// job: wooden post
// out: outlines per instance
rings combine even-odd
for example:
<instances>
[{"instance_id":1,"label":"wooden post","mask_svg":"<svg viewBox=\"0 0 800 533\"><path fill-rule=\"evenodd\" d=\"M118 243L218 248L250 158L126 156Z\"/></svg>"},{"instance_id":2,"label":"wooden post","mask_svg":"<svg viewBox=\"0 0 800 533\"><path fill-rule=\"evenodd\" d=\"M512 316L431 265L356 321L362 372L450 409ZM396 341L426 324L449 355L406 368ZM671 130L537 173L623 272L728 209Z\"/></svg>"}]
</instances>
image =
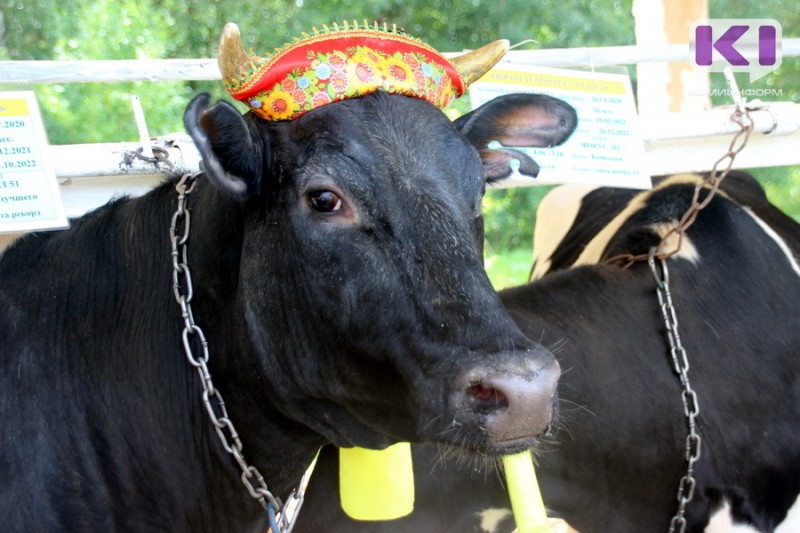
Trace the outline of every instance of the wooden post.
<instances>
[{"instance_id":1,"label":"wooden post","mask_svg":"<svg viewBox=\"0 0 800 533\"><path fill-rule=\"evenodd\" d=\"M708 73L701 71L691 62L673 62L669 63L645 63L637 65L637 97L640 114L659 114L669 112L686 112L703 110L710 107L710 89ZM708 0L633 0L633 11L637 44L641 46L662 46L666 44L683 44L689 42L691 26L694 21L708 18Z\"/></svg>"}]
</instances>

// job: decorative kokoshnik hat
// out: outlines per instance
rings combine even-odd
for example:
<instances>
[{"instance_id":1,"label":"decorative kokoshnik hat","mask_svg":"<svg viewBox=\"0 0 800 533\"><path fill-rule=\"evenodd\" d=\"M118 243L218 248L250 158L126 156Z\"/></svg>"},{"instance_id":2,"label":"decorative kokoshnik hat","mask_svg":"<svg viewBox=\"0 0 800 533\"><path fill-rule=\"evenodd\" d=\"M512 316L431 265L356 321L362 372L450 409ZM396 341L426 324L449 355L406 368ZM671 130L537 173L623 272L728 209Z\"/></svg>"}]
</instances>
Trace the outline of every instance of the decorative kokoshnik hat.
<instances>
[{"instance_id":1,"label":"decorative kokoshnik hat","mask_svg":"<svg viewBox=\"0 0 800 533\"><path fill-rule=\"evenodd\" d=\"M226 23L220 40L218 60L224 83L230 94L250 107L256 115L268 121L292 120L311 110L333 102L364 96L381 90L427 100L442 109L465 91L468 85L479 78L501 59L508 49L508 41L501 40L449 60L422 41L385 24L369 25L365 22L334 24L332 29L324 24L322 32L314 28L312 34L302 33L303 37L262 58L245 52L237 24Z\"/></svg>"}]
</instances>

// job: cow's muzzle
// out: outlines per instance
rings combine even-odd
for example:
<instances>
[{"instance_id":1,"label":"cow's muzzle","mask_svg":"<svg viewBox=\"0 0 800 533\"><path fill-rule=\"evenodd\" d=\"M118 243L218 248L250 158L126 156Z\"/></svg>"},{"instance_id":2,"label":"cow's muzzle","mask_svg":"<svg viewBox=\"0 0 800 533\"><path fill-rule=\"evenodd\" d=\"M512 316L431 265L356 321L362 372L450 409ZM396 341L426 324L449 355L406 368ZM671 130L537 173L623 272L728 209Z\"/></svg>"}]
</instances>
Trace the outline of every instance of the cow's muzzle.
<instances>
[{"instance_id":1,"label":"cow's muzzle","mask_svg":"<svg viewBox=\"0 0 800 533\"><path fill-rule=\"evenodd\" d=\"M454 390L451 394L451 405L455 412L457 421L467 427L476 427L480 437L476 440L481 451L492 453L512 453L532 446L548 429L552 420L560 368L556 360L545 349L540 349L535 359L504 354L469 369L458 376L454 383Z\"/></svg>"}]
</instances>

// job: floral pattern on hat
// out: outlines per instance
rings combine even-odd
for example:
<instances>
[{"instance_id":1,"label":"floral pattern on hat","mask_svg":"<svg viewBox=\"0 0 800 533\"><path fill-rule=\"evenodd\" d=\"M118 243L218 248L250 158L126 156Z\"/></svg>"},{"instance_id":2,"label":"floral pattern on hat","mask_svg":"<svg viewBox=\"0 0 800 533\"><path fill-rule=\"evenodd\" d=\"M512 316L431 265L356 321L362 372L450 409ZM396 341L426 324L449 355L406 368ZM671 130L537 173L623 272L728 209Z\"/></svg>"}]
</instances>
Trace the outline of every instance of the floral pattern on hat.
<instances>
[{"instance_id":1,"label":"floral pattern on hat","mask_svg":"<svg viewBox=\"0 0 800 533\"><path fill-rule=\"evenodd\" d=\"M464 84L459 73L443 56L417 39L403 34L374 29L359 28L348 31L333 31L306 37L265 58L253 58L249 72L239 80L224 80L226 87L233 97L246 103L257 116L270 121L292 120L311 110L329 103L363 96L381 91L424 99L442 109L464 92Z\"/></svg>"}]
</instances>

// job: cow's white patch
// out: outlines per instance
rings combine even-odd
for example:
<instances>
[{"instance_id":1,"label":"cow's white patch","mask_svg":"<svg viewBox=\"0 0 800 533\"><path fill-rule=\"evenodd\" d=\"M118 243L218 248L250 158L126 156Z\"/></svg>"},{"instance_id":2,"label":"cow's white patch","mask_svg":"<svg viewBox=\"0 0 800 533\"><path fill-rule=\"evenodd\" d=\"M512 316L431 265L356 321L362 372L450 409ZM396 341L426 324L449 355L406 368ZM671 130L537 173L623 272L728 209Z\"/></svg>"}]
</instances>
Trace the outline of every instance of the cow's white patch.
<instances>
[{"instance_id":1,"label":"cow's white patch","mask_svg":"<svg viewBox=\"0 0 800 533\"><path fill-rule=\"evenodd\" d=\"M700 258L699 254L691 239L685 234L682 238L673 230L678 227L678 220L668 223L659 224L651 227L655 233L661 237L662 241L659 245L657 252L664 254L669 254L674 250L680 250L672 256L684 259L696 264L699 262Z\"/></svg>"},{"instance_id":2,"label":"cow's white patch","mask_svg":"<svg viewBox=\"0 0 800 533\"><path fill-rule=\"evenodd\" d=\"M707 527L705 528L704 533L758 533L757 529L748 524L734 523L731 515L729 503L726 501L723 506L713 515ZM795 533L800 532L800 498L798 498L790 509L785 519L774 529L775 533Z\"/></svg>"},{"instance_id":3,"label":"cow's white patch","mask_svg":"<svg viewBox=\"0 0 800 533\"><path fill-rule=\"evenodd\" d=\"M731 515L729 502L725 501L723 506L713 514L709 523L705 528L704 533L760 533L753 526L744 524L734 524Z\"/></svg>"},{"instance_id":4,"label":"cow's white patch","mask_svg":"<svg viewBox=\"0 0 800 533\"><path fill-rule=\"evenodd\" d=\"M501 523L512 516L511 510L506 508L488 508L476 514L480 520L480 531L486 533L496 533Z\"/></svg>"},{"instance_id":5,"label":"cow's white patch","mask_svg":"<svg viewBox=\"0 0 800 533\"><path fill-rule=\"evenodd\" d=\"M566 184L558 187L549 192L541 201L537 209L533 241L533 251L534 267L531 278L533 280L542 278L550 269L551 263L550 258L572 226L580 209L583 198L599 186L580 184Z\"/></svg>"},{"instance_id":6,"label":"cow's white patch","mask_svg":"<svg viewBox=\"0 0 800 533\"><path fill-rule=\"evenodd\" d=\"M0 257L2 257L4 251L8 248L25 233L9 233L7 234L0 234Z\"/></svg>"},{"instance_id":7,"label":"cow's white patch","mask_svg":"<svg viewBox=\"0 0 800 533\"><path fill-rule=\"evenodd\" d=\"M775 529L775 533L795 533L800 532L800 496L798 496L783 522Z\"/></svg>"},{"instance_id":8,"label":"cow's white patch","mask_svg":"<svg viewBox=\"0 0 800 533\"><path fill-rule=\"evenodd\" d=\"M770 238L774 240L786 257L791 267L799 277L800 275L800 267L794 255L784 240L766 223L757 216L749 207L743 206L744 211L754 219L754 220Z\"/></svg>"}]
</instances>

